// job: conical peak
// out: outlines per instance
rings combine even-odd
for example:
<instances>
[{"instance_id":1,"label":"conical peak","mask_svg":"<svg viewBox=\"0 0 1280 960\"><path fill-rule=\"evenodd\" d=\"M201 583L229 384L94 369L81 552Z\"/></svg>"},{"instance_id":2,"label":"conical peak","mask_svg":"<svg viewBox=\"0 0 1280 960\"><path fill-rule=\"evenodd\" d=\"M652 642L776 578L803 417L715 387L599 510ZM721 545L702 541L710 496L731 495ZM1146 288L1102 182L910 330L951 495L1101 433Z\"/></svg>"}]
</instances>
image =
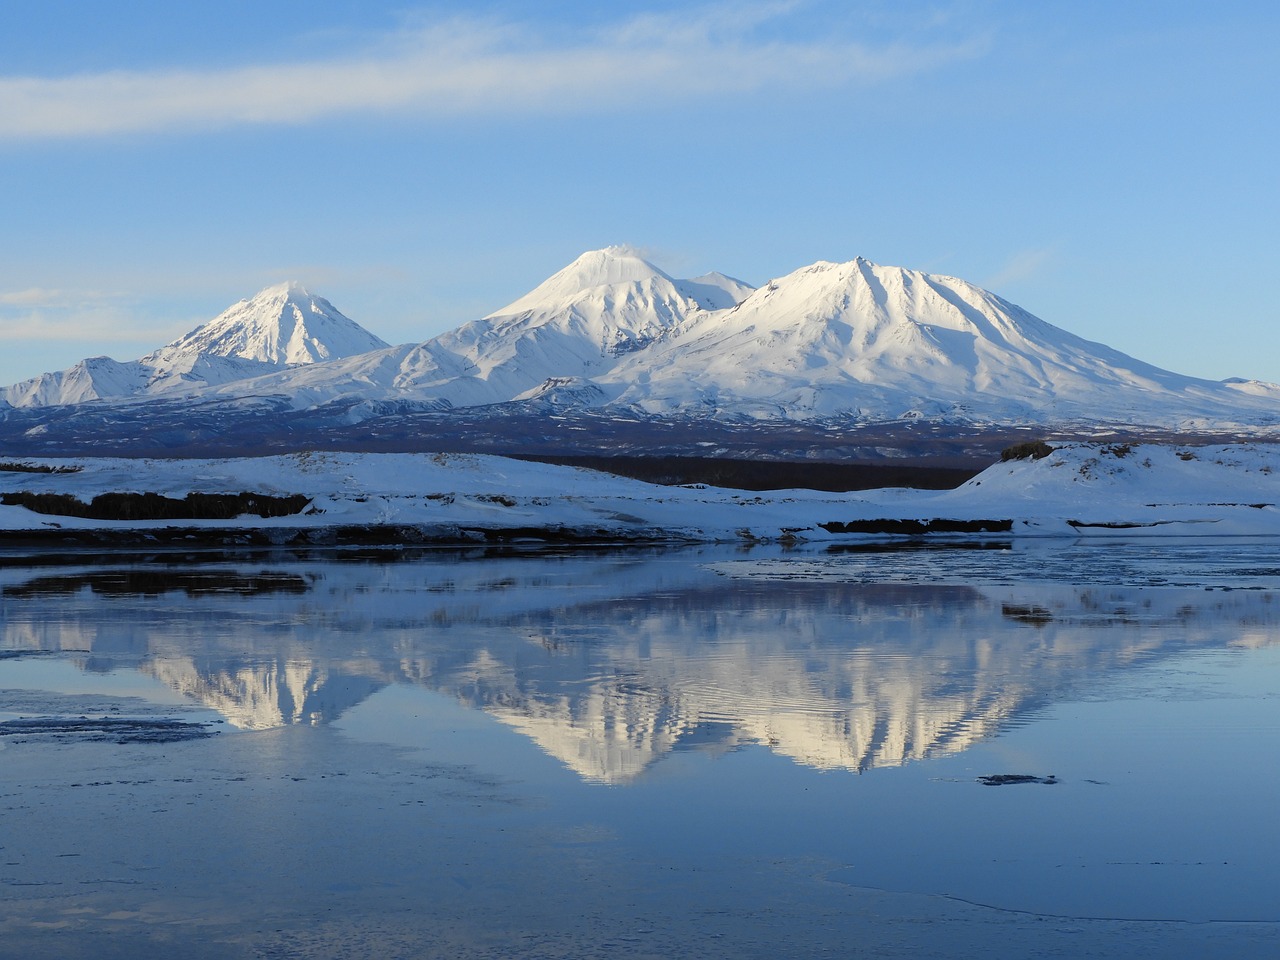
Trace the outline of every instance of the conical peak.
<instances>
[{"instance_id":1,"label":"conical peak","mask_svg":"<svg viewBox=\"0 0 1280 960\"><path fill-rule=\"evenodd\" d=\"M225 311L205 326L211 328L242 327L262 328L286 326L290 328L304 321L308 315L336 312L327 302L310 294L301 284L295 281L287 281L263 289L250 298L242 300Z\"/></svg>"},{"instance_id":2,"label":"conical peak","mask_svg":"<svg viewBox=\"0 0 1280 960\"><path fill-rule=\"evenodd\" d=\"M289 280L266 287L244 302L253 302L292 301L296 302L321 301L322 299L312 295L303 284L295 280Z\"/></svg>"},{"instance_id":3,"label":"conical peak","mask_svg":"<svg viewBox=\"0 0 1280 960\"><path fill-rule=\"evenodd\" d=\"M624 245L614 245L584 253L560 273L570 272L592 286L645 280L657 276L670 279L665 272L647 260L634 248Z\"/></svg>"},{"instance_id":4,"label":"conical peak","mask_svg":"<svg viewBox=\"0 0 1280 960\"><path fill-rule=\"evenodd\" d=\"M278 365L297 365L379 349L386 344L335 309L327 300L313 295L298 281L288 281L265 288L249 299L242 300L212 320L163 348L161 352L235 357Z\"/></svg>"},{"instance_id":5,"label":"conical peak","mask_svg":"<svg viewBox=\"0 0 1280 960\"><path fill-rule=\"evenodd\" d=\"M564 303L594 289L629 284L644 283L657 279L672 283L672 278L659 268L644 258L633 248L626 246L611 246L586 252L525 295L507 306L489 315L494 317L514 314Z\"/></svg>"}]
</instances>

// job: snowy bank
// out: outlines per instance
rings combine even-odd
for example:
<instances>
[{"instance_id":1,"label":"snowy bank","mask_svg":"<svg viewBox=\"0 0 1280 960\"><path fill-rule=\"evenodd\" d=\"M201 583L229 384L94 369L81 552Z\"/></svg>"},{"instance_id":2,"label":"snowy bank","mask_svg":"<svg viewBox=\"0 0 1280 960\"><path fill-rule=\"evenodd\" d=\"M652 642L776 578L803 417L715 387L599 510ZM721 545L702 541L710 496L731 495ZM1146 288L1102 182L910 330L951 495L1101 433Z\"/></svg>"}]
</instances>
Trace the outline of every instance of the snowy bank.
<instances>
[{"instance_id":1,"label":"snowy bank","mask_svg":"<svg viewBox=\"0 0 1280 960\"><path fill-rule=\"evenodd\" d=\"M275 543L557 541L831 541L883 536L1005 535L1009 536L1280 535L1280 511L1276 509L1280 445L1258 444L1205 447L1067 444L1042 457L998 463L953 491L886 489L844 494L799 490L761 494L717 488L660 486L583 469L479 455L439 454L359 454L315 452L255 459L185 460L90 458L0 463L0 538L103 541L204 539ZM143 502L178 505L165 519L138 519ZM216 501L249 511L232 516L206 506ZM86 505L104 494L96 517ZM103 517L122 502L131 507Z\"/></svg>"}]
</instances>

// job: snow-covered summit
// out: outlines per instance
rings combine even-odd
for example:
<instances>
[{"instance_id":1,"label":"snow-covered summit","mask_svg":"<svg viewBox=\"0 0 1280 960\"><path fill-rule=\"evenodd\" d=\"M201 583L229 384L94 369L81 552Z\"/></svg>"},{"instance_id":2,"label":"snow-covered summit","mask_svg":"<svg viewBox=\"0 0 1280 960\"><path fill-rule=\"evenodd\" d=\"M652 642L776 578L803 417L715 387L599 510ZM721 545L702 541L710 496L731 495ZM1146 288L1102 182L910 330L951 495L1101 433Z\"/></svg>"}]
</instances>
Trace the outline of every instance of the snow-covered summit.
<instances>
[{"instance_id":1,"label":"snow-covered summit","mask_svg":"<svg viewBox=\"0 0 1280 960\"><path fill-rule=\"evenodd\" d=\"M673 278L645 259L630 246L616 245L586 252L515 301L487 316L491 318L517 315L527 311L539 311L578 298L581 294L594 288L646 283L658 277L674 284Z\"/></svg>"},{"instance_id":2,"label":"snow-covered summit","mask_svg":"<svg viewBox=\"0 0 1280 960\"><path fill-rule=\"evenodd\" d=\"M675 279L628 247L615 246L587 252L506 307L420 344L383 349L352 357L290 369L219 388L219 395L277 395L287 397L296 409L355 396L365 400L407 401L457 407L502 403L518 399L579 406L606 403L609 397L593 382L626 356L644 350L693 316L734 305L753 288L719 273L692 280Z\"/></svg>"},{"instance_id":3,"label":"snow-covered summit","mask_svg":"<svg viewBox=\"0 0 1280 960\"><path fill-rule=\"evenodd\" d=\"M718 272L713 272L689 280L675 279L629 246L612 246L587 252L509 305L488 315L486 320L553 311L594 298L603 298L602 290L613 291L615 308L620 292L624 304L628 294L655 290L668 295L673 290L686 300L685 311L725 309L736 305L755 289L751 285Z\"/></svg>"},{"instance_id":4,"label":"snow-covered summit","mask_svg":"<svg viewBox=\"0 0 1280 960\"><path fill-rule=\"evenodd\" d=\"M841 263L821 261L764 285L731 310L700 315L653 349L618 366L606 378L617 399L653 413L694 411L788 418L851 416L864 420L931 417L1008 422L1063 422L1089 419L1117 423L1177 425L1197 417L1235 421L1251 404L1240 391L1165 371L1051 325L990 292L959 279L856 259ZM1266 403L1272 422L1280 422L1280 407Z\"/></svg>"},{"instance_id":5,"label":"snow-covered summit","mask_svg":"<svg viewBox=\"0 0 1280 960\"><path fill-rule=\"evenodd\" d=\"M101 358L0 391L0 399L19 407L160 394L264 398L304 411L340 401L354 419L386 402L436 410L523 402L533 408L576 407L668 418L771 422L806 420L842 425L920 420L980 427L1041 424L1091 432L1096 426L1220 433L1280 431L1280 387L1252 382L1215 382L1169 372L1070 333L965 280L857 259L811 264L756 289L719 272L678 280L630 247L615 246L586 252L506 307L419 344L389 347L297 284L273 286L132 365Z\"/></svg>"},{"instance_id":6,"label":"snow-covered summit","mask_svg":"<svg viewBox=\"0 0 1280 960\"><path fill-rule=\"evenodd\" d=\"M266 288L250 299L240 301L211 321L135 361L120 362L107 357L88 358L66 370L49 373L0 390L0 399L19 407L65 405L97 400L180 393L244 381L283 369L367 353L388 345L336 310L327 300L311 295L300 283L288 282Z\"/></svg>"},{"instance_id":7,"label":"snow-covered summit","mask_svg":"<svg viewBox=\"0 0 1280 960\"><path fill-rule=\"evenodd\" d=\"M312 295L299 283L291 281L266 288L250 299L242 300L215 318L150 355L202 354L251 360L278 366L292 366L351 356L386 347L386 343L342 314L325 299Z\"/></svg>"},{"instance_id":8,"label":"snow-covered summit","mask_svg":"<svg viewBox=\"0 0 1280 960\"><path fill-rule=\"evenodd\" d=\"M676 280L628 247L614 246L585 253L507 307L435 338L422 346L433 362L398 378L401 389L425 390L454 404L504 402L537 391L546 383L597 377L608 372L624 356L643 351L690 317L729 305L751 288L720 274L694 281ZM574 395L604 398L603 392L594 389ZM463 378L448 379L449 370L465 370Z\"/></svg>"}]
</instances>

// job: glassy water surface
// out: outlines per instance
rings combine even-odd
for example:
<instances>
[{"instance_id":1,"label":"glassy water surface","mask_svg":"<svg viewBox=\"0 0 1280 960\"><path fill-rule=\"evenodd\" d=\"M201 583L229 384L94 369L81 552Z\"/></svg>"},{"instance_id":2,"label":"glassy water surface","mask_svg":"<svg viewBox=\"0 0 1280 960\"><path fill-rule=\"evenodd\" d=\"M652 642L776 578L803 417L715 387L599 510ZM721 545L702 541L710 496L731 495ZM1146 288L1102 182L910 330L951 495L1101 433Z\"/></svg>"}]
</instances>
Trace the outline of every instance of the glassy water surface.
<instances>
[{"instance_id":1,"label":"glassy water surface","mask_svg":"<svg viewBox=\"0 0 1280 960\"><path fill-rule=\"evenodd\" d=\"M191 956L842 956L857 942L867 956L1038 956L1088 946L1101 956L1273 956L1280 943L1280 817L1280 544L1251 540L780 552L719 549L569 553L355 552L223 555L9 556L0 570L0 888L0 955L134 956L179 949Z\"/></svg>"}]
</instances>

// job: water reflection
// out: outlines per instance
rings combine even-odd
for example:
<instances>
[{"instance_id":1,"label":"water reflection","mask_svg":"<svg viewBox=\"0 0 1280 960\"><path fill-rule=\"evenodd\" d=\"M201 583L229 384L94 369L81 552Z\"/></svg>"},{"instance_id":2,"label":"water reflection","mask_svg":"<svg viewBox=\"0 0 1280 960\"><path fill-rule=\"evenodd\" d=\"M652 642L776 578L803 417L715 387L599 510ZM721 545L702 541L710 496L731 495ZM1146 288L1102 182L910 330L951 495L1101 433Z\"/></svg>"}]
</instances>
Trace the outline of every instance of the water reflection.
<instances>
[{"instance_id":1,"label":"water reflection","mask_svg":"<svg viewBox=\"0 0 1280 960\"><path fill-rule=\"evenodd\" d=\"M587 780L616 784L631 781L674 750L724 751L755 743L810 767L858 772L956 753L1123 669L1207 646L1272 644L1280 611L1270 582L1280 565L1263 555L1183 556L1154 563L1144 547L1048 552L1036 563L1007 550L783 556L704 550L671 553L475 556L441 553L336 560L324 557L184 558L122 564L65 564L55 571L14 562L0 571L0 649L10 656L37 651L62 653L88 671L135 670L154 677L247 730L333 721L389 684L410 684L436 691L501 720ZM1041 582L1025 583L1027 569L1039 572Z\"/></svg>"}]
</instances>

